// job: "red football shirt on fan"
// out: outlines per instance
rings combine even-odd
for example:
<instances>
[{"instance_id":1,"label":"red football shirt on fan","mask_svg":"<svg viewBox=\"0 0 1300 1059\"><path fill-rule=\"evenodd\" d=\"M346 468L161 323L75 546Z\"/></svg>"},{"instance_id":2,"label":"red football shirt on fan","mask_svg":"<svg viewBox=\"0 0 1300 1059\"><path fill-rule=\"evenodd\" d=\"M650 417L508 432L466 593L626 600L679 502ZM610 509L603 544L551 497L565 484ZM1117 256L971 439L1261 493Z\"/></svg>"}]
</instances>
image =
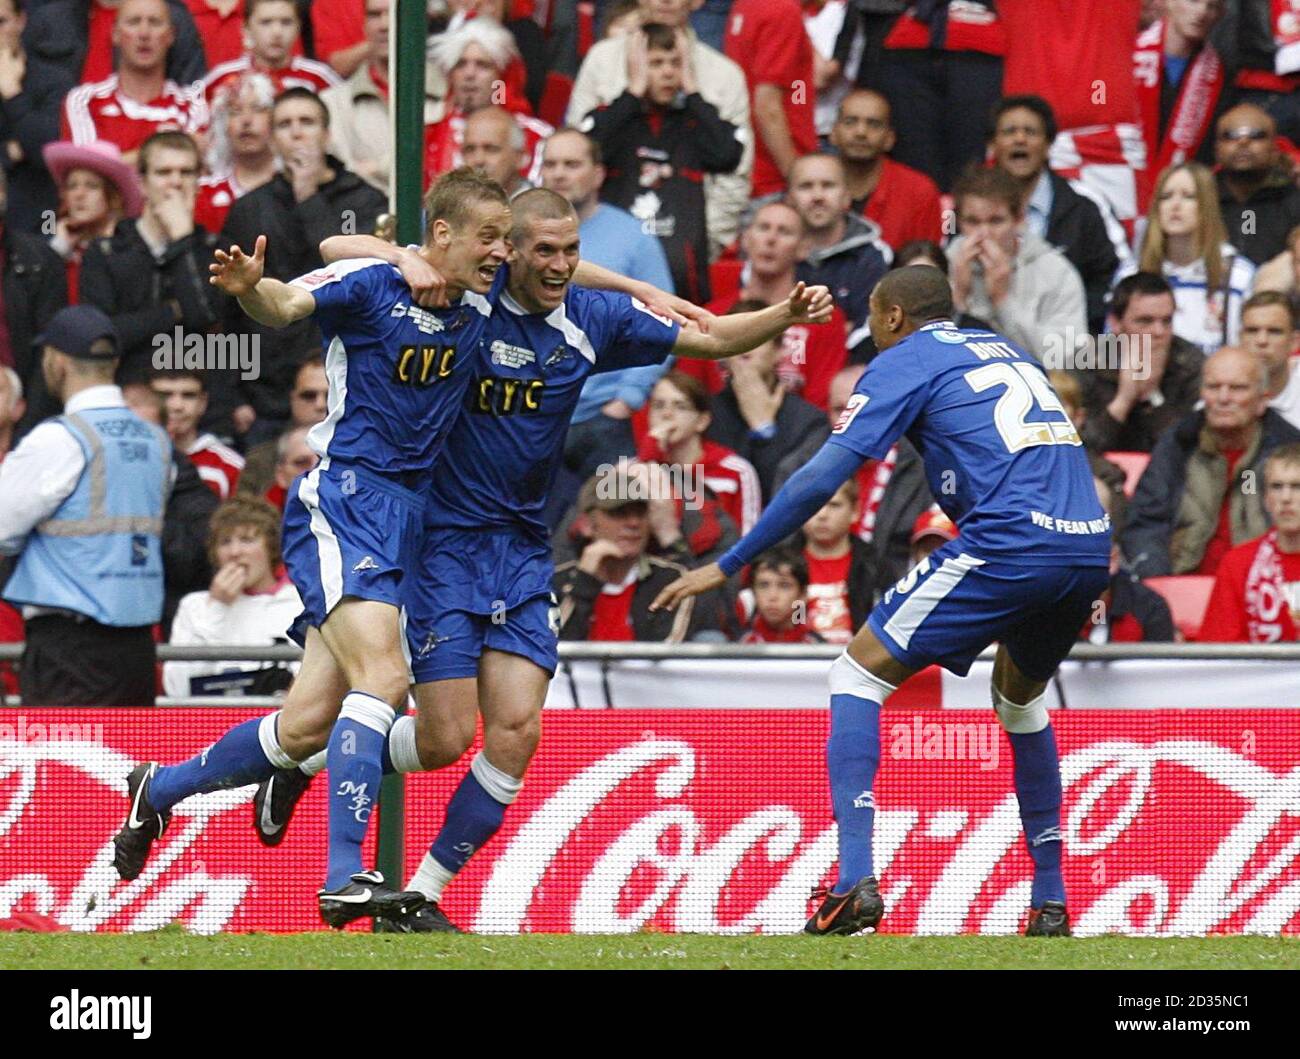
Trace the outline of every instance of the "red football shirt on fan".
<instances>
[{"instance_id":1,"label":"red football shirt on fan","mask_svg":"<svg viewBox=\"0 0 1300 1059\"><path fill-rule=\"evenodd\" d=\"M203 80L205 96L210 105L217 92L246 73L255 70L266 75L271 81L276 95L289 88L301 87L318 94L326 89L343 83L341 78L325 63L295 55L283 69L271 70L255 67L251 55L246 53L211 68Z\"/></svg>"},{"instance_id":2,"label":"red football shirt on fan","mask_svg":"<svg viewBox=\"0 0 1300 1059\"><path fill-rule=\"evenodd\" d=\"M205 0L185 0L195 23L209 69L240 56L244 49L243 40L243 28L245 5L244 0L237 0L232 9L224 15L215 9ZM296 44L295 51L300 49Z\"/></svg>"},{"instance_id":3,"label":"red football shirt on fan","mask_svg":"<svg viewBox=\"0 0 1300 1059\"><path fill-rule=\"evenodd\" d=\"M932 24L916 16L915 4L893 24L884 42L884 47L893 50L928 49L936 46L946 51L971 51L1000 56L1004 54L1006 45L1004 29L995 10L993 0L973 0L969 3L953 4L949 6L944 24L944 35L941 42L936 38ZM946 6L942 3L931 5L935 7Z\"/></svg>"},{"instance_id":4,"label":"red football shirt on fan","mask_svg":"<svg viewBox=\"0 0 1300 1059\"><path fill-rule=\"evenodd\" d=\"M1132 57L1137 37L1141 0L998 0L997 11L1006 31L1003 95L1036 94L1046 99L1053 109L1058 128L1069 129L1138 122L1139 116Z\"/></svg>"},{"instance_id":5,"label":"red football shirt on fan","mask_svg":"<svg viewBox=\"0 0 1300 1059\"><path fill-rule=\"evenodd\" d=\"M818 325L796 324L787 329L783 342L784 352L777 366L778 376L788 390L825 411L828 405L830 382L847 361L846 330L847 321L839 307L833 307L830 322ZM682 358L674 364L675 369L700 379L713 396L725 387L726 374L721 362ZM716 315L725 315L738 299L733 293L725 298L715 298L706 308Z\"/></svg>"},{"instance_id":6,"label":"red football shirt on fan","mask_svg":"<svg viewBox=\"0 0 1300 1059\"><path fill-rule=\"evenodd\" d=\"M940 193L937 185L923 173L887 157L882 160L882 172L876 188L866 202L863 215L880 225L883 240L896 250L914 240L929 240L940 244L943 239Z\"/></svg>"},{"instance_id":7,"label":"red football shirt on fan","mask_svg":"<svg viewBox=\"0 0 1300 1059\"><path fill-rule=\"evenodd\" d=\"M734 523L740 534L748 533L758 519L762 507L761 487L753 465L728 447L707 439L701 439L702 458L698 466L701 470L704 483L716 496L719 504ZM637 458L644 462L665 462L666 457L660 444L647 433L638 442Z\"/></svg>"},{"instance_id":8,"label":"red football shirt on fan","mask_svg":"<svg viewBox=\"0 0 1300 1059\"><path fill-rule=\"evenodd\" d=\"M1216 582L1208 603L1202 624L1196 636L1197 642L1251 642L1250 619L1246 609L1245 590L1251 568L1256 560L1260 545L1264 538L1260 537L1232 549L1223 556L1216 573ZM1282 571L1283 604L1292 616L1291 628L1300 628L1300 553L1274 552ZM1281 634L1285 640L1287 632L1284 622ZM1271 611L1267 620L1272 621Z\"/></svg>"},{"instance_id":9,"label":"red football shirt on fan","mask_svg":"<svg viewBox=\"0 0 1300 1059\"><path fill-rule=\"evenodd\" d=\"M792 624L788 629L775 629L768 625L761 615L755 615L752 626L740 639L740 643L797 643L818 642L818 639L806 625Z\"/></svg>"},{"instance_id":10,"label":"red football shirt on fan","mask_svg":"<svg viewBox=\"0 0 1300 1059\"><path fill-rule=\"evenodd\" d=\"M328 61L331 55L365 42L364 13L364 0L313 0L311 7L311 17L315 54L323 61Z\"/></svg>"},{"instance_id":11,"label":"red football shirt on fan","mask_svg":"<svg viewBox=\"0 0 1300 1059\"><path fill-rule=\"evenodd\" d=\"M196 223L211 233L220 233L224 225L225 219L234 201L243 194L243 189L236 184L233 173L222 177L214 176L201 178L197 190L194 216Z\"/></svg>"},{"instance_id":12,"label":"red football shirt on fan","mask_svg":"<svg viewBox=\"0 0 1300 1059\"><path fill-rule=\"evenodd\" d=\"M808 565L809 583L807 592L808 626L825 640L832 643L846 643L852 638L854 631L849 603L848 582L852 553L848 548L842 557L831 559L817 558L805 549L804 555Z\"/></svg>"},{"instance_id":13,"label":"red football shirt on fan","mask_svg":"<svg viewBox=\"0 0 1300 1059\"><path fill-rule=\"evenodd\" d=\"M244 466L244 459L236 452L223 444L213 434L201 434L187 453L202 480L222 501L234 495L239 476Z\"/></svg>"},{"instance_id":14,"label":"red football shirt on fan","mask_svg":"<svg viewBox=\"0 0 1300 1059\"><path fill-rule=\"evenodd\" d=\"M598 594L594 606L591 624L587 637L588 641L633 641L634 637L631 621L631 607L637 583L637 570L634 566L624 587L605 585Z\"/></svg>"},{"instance_id":15,"label":"red football shirt on fan","mask_svg":"<svg viewBox=\"0 0 1300 1059\"><path fill-rule=\"evenodd\" d=\"M436 122L425 126L424 185L426 191L436 177L463 164L462 149L466 119L458 110L453 110ZM540 183L542 144L553 131L552 127L522 110L507 105L523 133L524 143L519 171L521 178L536 185Z\"/></svg>"},{"instance_id":16,"label":"red football shirt on fan","mask_svg":"<svg viewBox=\"0 0 1300 1059\"><path fill-rule=\"evenodd\" d=\"M1231 533L1230 512L1233 480L1235 468L1244 453L1243 449L1223 451L1227 461L1228 491L1225 495L1220 511L1215 534L1207 545L1201 562L1196 571L1197 574L1214 575L1223 557L1233 546Z\"/></svg>"},{"instance_id":17,"label":"red football shirt on fan","mask_svg":"<svg viewBox=\"0 0 1300 1059\"><path fill-rule=\"evenodd\" d=\"M25 627L20 611L7 603L0 601L0 643L22 643L25 638ZM19 694L16 667L17 663L0 663L0 690L7 694Z\"/></svg>"},{"instance_id":18,"label":"red football shirt on fan","mask_svg":"<svg viewBox=\"0 0 1300 1059\"><path fill-rule=\"evenodd\" d=\"M117 75L113 74L105 80L75 87L65 96L61 119L61 137L80 145L103 139L113 143L124 153L134 152L155 132L165 129L178 129L193 135L203 130L208 125L208 112L201 85L183 87L170 80L165 81L161 96L144 104L120 93Z\"/></svg>"},{"instance_id":19,"label":"red football shirt on fan","mask_svg":"<svg viewBox=\"0 0 1300 1059\"><path fill-rule=\"evenodd\" d=\"M104 6L96 1L91 5L88 29L88 44L79 82L83 84L102 80L114 72L112 34L118 9Z\"/></svg>"},{"instance_id":20,"label":"red football shirt on fan","mask_svg":"<svg viewBox=\"0 0 1300 1059\"><path fill-rule=\"evenodd\" d=\"M730 9L724 41L724 53L744 70L749 89L755 151L753 164L752 195L758 197L783 191L787 183L769 153L755 120L754 96L758 85L773 85L780 90L783 108L797 157L818 150L814 118L815 98L812 45L804 26L801 8L795 0L738 0Z\"/></svg>"}]
</instances>

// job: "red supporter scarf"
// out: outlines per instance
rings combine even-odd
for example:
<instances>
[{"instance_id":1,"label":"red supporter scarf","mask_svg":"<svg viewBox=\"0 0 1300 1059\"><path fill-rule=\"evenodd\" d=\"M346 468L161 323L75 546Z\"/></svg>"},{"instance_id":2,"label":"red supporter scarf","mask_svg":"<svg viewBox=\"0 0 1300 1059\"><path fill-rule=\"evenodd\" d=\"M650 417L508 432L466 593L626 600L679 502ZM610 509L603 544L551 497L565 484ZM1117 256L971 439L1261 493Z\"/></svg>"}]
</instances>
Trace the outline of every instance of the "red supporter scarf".
<instances>
[{"instance_id":1,"label":"red supporter scarf","mask_svg":"<svg viewBox=\"0 0 1300 1059\"><path fill-rule=\"evenodd\" d=\"M1148 161L1148 172L1158 173L1171 165L1179 164L1193 156L1207 133L1225 81L1223 65L1217 53L1207 43L1191 61L1183 79L1163 141L1159 143L1161 88L1164 76L1164 48L1165 23L1161 19L1139 36L1134 50L1134 73Z\"/></svg>"},{"instance_id":2,"label":"red supporter scarf","mask_svg":"<svg viewBox=\"0 0 1300 1059\"><path fill-rule=\"evenodd\" d=\"M1284 586L1283 570L1276 551L1277 532L1274 528L1263 537L1247 574L1245 589L1245 604L1249 642L1256 643L1291 642L1297 639L1295 626L1292 620Z\"/></svg>"},{"instance_id":3,"label":"red supporter scarf","mask_svg":"<svg viewBox=\"0 0 1300 1059\"><path fill-rule=\"evenodd\" d=\"M1279 75L1293 74L1300 70L1300 0L1272 0L1272 30L1276 47L1275 62L1275 73Z\"/></svg>"},{"instance_id":4,"label":"red supporter scarf","mask_svg":"<svg viewBox=\"0 0 1300 1059\"><path fill-rule=\"evenodd\" d=\"M875 525L882 497L887 486L894 472L898 457L898 446L894 445L881 460L877 461L871 475L870 487L861 499L857 531L857 536L865 542L870 543L873 538Z\"/></svg>"}]
</instances>

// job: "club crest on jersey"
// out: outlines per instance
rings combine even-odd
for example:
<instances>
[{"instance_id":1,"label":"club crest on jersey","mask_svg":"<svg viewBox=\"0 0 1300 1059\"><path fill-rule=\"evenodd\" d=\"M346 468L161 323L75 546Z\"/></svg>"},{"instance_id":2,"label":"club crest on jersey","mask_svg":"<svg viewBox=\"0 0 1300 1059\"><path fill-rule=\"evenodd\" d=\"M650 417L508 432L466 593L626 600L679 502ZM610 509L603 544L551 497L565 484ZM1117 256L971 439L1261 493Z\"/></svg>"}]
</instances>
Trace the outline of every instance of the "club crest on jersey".
<instances>
[{"instance_id":1,"label":"club crest on jersey","mask_svg":"<svg viewBox=\"0 0 1300 1059\"><path fill-rule=\"evenodd\" d=\"M570 358L570 349L564 344L558 346L546 359L543 364L543 368L550 368L561 363Z\"/></svg>"},{"instance_id":2,"label":"club crest on jersey","mask_svg":"<svg viewBox=\"0 0 1300 1059\"><path fill-rule=\"evenodd\" d=\"M490 359L494 365L511 368L518 368L536 361L536 355L531 349L515 346L500 340L492 341L490 348L491 354Z\"/></svg>"},{"instance_id":3,"label":"club crest on jersey","mask_svg":"<svg viewBox=\"0 0 1300 1059\"><path fill-rule=\"evenodd\" d=\"M431 312L419 306L398 302L391 311L390 316L394 318L405 316L409 316L422 333L431 334L444 330L444 324L438 317Z\"/></svg>"},{"instance_id":4,"label":"club crest on jersey","mask_svg":"<svg viewBox=\"0 0 1300 1059\"><path fill-rule=\"evenodd\" d=\"M869 398L867 394L855 393L850 396L846 405L832 431L833 434L841 434L847 429L860 410L868 403Z\"/></svg>"},{"instance_id":5,"label":"club crest on jersey","mask_svg":"<svg viewBox=\"0 0 1300 1059\"><path fill-rule=\"evenodd\" d=\"M939 328L930 333L932 337L941 342L949 344L961 344L967 341L967 336L955 329L951 330Z\"/></svg>"},{"instance_id":6,"label":"club crest on jersey","mask_svg":"<svg viewBox=\"0 0 1300 1059\"><path fill-rule=\"evenodd\" d=\"M401 347L394 368L393 381L401 385L414 386L429 386L453 375L457 347L438 344L434 345L405 345Z\"/></svg>"}]
</instances>

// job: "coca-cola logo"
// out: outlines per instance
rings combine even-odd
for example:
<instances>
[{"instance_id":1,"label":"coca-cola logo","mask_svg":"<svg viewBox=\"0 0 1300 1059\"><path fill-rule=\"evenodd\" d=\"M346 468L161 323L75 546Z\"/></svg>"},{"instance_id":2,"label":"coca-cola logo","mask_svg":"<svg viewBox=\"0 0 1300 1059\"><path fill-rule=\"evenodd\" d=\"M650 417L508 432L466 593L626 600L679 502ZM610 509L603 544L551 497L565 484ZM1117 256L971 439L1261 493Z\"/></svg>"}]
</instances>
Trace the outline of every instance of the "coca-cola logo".
<instances>
[{"instance_id":1,"label":"coca-cola logo","mask_svg":"<svg viewBox=\"0 0 1300 1059\"><path fill-rule=\"evenodd\" d=\"M827 714L817 710L549 711L545 741L505 825L448 888L443 904L455 920L477 931L792 933L803 927L811 888L833 878L837 846L823 767ZM1300 933L1300 737L1290 711L1070 711L1055 718L1062 753L1064 866L1076 933L1191 934L1222 932ZM252 836L247 789L214 793L183 802L140 879L123 884L111 866L112 840L126 809L124 776L139 759L175 760L256 711L218 709L189 711L29 711L27 724L103 724L103 742L79 738L0 740L0 918L18 911L47 915L73 930L146 930L179 920L193 931L318 929L314 898L325 850L325 784L309 791L281 848L266 850ZM1012 785L1010 748L995 756L983 738L987 712L886 710L882 725L884 760L874 791L877 808L874 853L887 910L882 929L895 933L1014 932L1022 926L1032 877ZM412 871L441 824L444 807L465 771L461 767L408 779L406 861Z\"/></svg>"},{"instance_id":2,"label":"coca-cola logo","mask_svg":"<svg viewBox=\"0 0 1300 1059\"><path fill-rule=\"evenodd\" d=\"M88 805L106 802L125 807L125 776L136 762L116 750L93 741L0 741L0 847L10 851L22 843L28 847L27 870L10 876L0 872L0 919L19 909L49 916L73 931L93 931L116 919L128 931L152 930L169 924L185 913L188 928L197 933L214 933L226 926L249 886L248 878L228 874L210 875L201 867L172 870L213 820L249 799L249 791L223 791L190 799L177 808L171 827L138 879L123 884L113 867L112 831L102 833L79 877L69 881L64 858L51 869L49 851L58 847L35 840L52 821L35 819L57 805L62 811L65 842L85 837L77 833L77 821ZM30 817L36 826L23 828Z\"/></svg>"},{"instance_id":3,"label":"coca-cola logo","mask_svg":"<svg viewBox=\"0 0 1300 1059\"><path fill-rule=\"evenodd\" d=\"M817 797L752 804L742 796L743 815L719 817L701 813L700 753L688 740L652 738L621 746L567 780L530 813L492 863L472 919L474 930L487 933L545 928L604 934L646 928L709 933L790 933L803 926L811 888L830 877L836 858L836 833ZM1202 739L1176 738L1149 743L1121 740L1095 741L1063 755L1063 832L1076 933L1186 934L1295 931L1300 910L1300 768L1278 772L1229 747ZM1009 933L1020 930L1029 901L1031 871L1008 767L1001 772L1000 794L987 806L972 806L962 783L923 784L924 759L917 755L905 800L896 788L877 798L875 857L889 916L884 929L918 934ZM772 869L760 886L755 861ZM989 760L956 769L969 775ZM642 793L628 791L640 777Z\"/></svg>"}]
</instances>

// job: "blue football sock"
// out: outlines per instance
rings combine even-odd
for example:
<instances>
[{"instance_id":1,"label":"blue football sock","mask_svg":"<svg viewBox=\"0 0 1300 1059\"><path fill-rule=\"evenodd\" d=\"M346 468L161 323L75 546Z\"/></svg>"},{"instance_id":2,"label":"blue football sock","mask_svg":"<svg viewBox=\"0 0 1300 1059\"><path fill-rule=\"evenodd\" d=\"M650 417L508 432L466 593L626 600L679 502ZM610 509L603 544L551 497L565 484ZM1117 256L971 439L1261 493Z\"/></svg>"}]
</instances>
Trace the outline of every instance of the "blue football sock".
<instances>
[{"instance_id":1,"label":"blue football sock","mask_svg":"<svg viewBox=\"0 0 1300 1059\"><path fill-rule=\"evenodd\" d=\"M430 848L430 856L447 871L453 874L459 871L471 856L489 840L501 826L507 806L513 802L523 782L493 767L481 751L475 758L448 805L444 823Z\"/></svg>"},{"instance_id":2,"label":"blue football sock","mask_svg":"<svg viewBox=\"0 0 1300 1059\"><path fill-rule=\"evenodd\" d=\"M826 750L827 769L830 782L834 815L838 828L839 874L833 891L842 895L863 878L874 875L872 844L875 811L873 786L880 758L880 704L862 697L842 693L831 695L831 731Z\"/></svg>"},{"instance_id":3,"label":"blue football sock","mask_svg":"<svg viewBox=\"0 0 1300 1059\"><path fill-rule=\"evenodd\" d=\"M327 754L328 777L330 786L328 867L325 888L332 891L345 886L352 875L363 870L362 847L372 810L377 800L382 776L381 760L385 738L394 718L394 712L388 704L366 693L351 690L343 701L343 706L330 738Z\"/></svg>"},{"instance_id":4,"label":"blue football sock","mask_svg":"<svg viewBox=\"0 0 1300 1059\"><path fill-rule=\"evenodd\" d=\"M258 729L268 720L274 722L273 717L255 718L241 723L224 734L218 741L183 763L161 767L149 784L149 803L157 811L166 811L185 798L195 794L240 787L261 782L271 776L277 768L294 765L290 759L283 757L283 764L272 762ZM272 752L282 753L275 742Z\"/></svg>"},{"instance_id":5,"label":"blue football sock","mask_svg":"<svg viewBox=\"0 0 1300 1059\"><path fill-rule=\"evenodd\" d=\"M1029 734L1008 733L1013 750L1015 787L1028 851L1034 864L1031 907L1040 908L1044 901L1065 901L1065 889L1061 870L1062 838L1060 826L1061 788L1058 753L1053 729L1050 724L1044 730Z\"/></svg>"}]
</instances>

